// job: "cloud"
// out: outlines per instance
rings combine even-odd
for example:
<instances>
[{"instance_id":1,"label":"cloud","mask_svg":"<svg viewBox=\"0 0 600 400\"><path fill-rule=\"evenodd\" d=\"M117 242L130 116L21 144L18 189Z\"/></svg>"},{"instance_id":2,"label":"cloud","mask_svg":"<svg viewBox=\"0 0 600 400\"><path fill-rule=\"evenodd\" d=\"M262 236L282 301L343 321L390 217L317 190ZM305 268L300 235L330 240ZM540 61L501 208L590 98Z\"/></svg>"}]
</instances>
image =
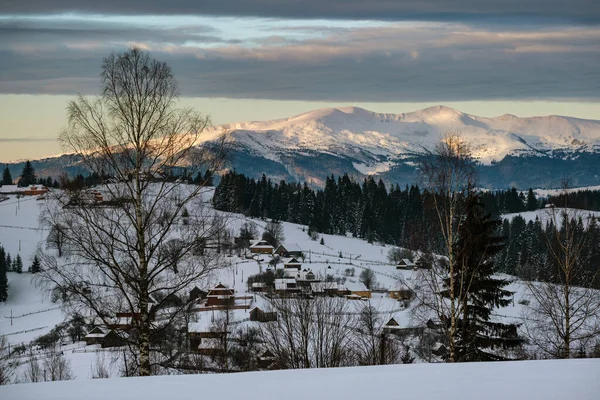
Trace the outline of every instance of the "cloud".
<instances>
[{"instance_id":1,"label":"cloud","mask_svg":"<svg viewBox=\"0 0 600 400\"><path fill-rule=\"evenodd\" d=\"M400 0L396 1L384 0L226 0L175 0L171 1L151 0L105 0L101 1L83 0L20 0L2 4L0 11L4 14L39 14L71 12L105 14L152 15L204 15L301 19L368 19L393 21L402 20L469 21L484 18L491 20L500 18L553 19L582 23L600 23L600 3L588 0L503 0Z\"/></svg>"},{"instance_id":2,"label":"cloud","mask_svg":"<svg viewBox=\"0 0 600 400\"><path fill-rule=\"evenodd\" d=\"M544 25L523 27L512 24L483 27L479 24L431 21L367 23L278 20L173 19L168 23L157 24L151 19L129 23L116 18L109 21L72 16L67 19L28 17L0 19L0 35L6 40L0 41L0 93L51 93L55 94L98 93L100 83L98 77L102 57L113 51L121 51L134 44L149 50L153 56L170 63L185 96L301 100L398 102L509 99L575 99L600 100L600 72L597 67L600 62L600 27L577 25Z\"/></svg>"}]
</instances>

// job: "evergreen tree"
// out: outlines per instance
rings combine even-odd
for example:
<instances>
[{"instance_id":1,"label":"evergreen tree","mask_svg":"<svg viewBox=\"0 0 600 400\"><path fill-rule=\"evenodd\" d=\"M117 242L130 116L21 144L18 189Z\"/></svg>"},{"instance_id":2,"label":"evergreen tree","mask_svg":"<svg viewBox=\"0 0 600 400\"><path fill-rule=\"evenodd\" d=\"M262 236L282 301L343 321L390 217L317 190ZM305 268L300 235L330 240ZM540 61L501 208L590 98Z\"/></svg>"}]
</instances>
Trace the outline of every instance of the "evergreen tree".
<instances>
[{"instance_id":1,"label":"evergreen tree","mask_svg":"<svg viewBox=\"0 0 600 400\"><path fill-rule=\"evenodd\" d=\"M6 254L4 248L0 247L0 302L6 301L8 297L8 285L7 272L8 268L6 264Z\"/></svg>"},{"instance_id":2,"label":"evergreen tree","mask_svg":"<svg viewBox=\"0 0 600 400\"><path fill-rule=\"evenodd\" d=\"M34 258L34 259L31 266L30 265L29 272L30 272L34 274L41 272L41 266L39 258L38 259L37 254Z\"/></svg>"},{"instance_id":3,"label":"evergreen tree","mask_svg":"<svg viewBox=\"0 0 600 400\"><path fill-rule=\"evenodd\" d=\"M25 187L34 184L36 184L37 180L36 174L34 169L29 160L28 160L23 168L19 182L18 186L23 187Z\"/></svg>"},{"instance_id":4,"label":"evergreen tree","mask_svg":"<svg viewBox=\"0 0 600 400\"><path fill-rule=\"evenodd\" d=\"M6 165L3 174L3 176L0 187L2 185L11 185L13 184L13 180L9 169Z\"/></svg>"},{"instance_id":5,"label":"evergreen tree","mask_svg":"<svg viewBox=\"0 0 600 400\"><path fill-rule=\"evenodd\" d=\"M502 360L503 358L492 351L497 348L512 348L520 345L522 341L517 335L517 326L513 324L505 324L491 321L491 314L496 308L505 307L510 304L513 293L503 288L510 283L506 280L492 277L497 272L494 261L494 256L502 250L504 239L495 235L501 222L492 219L484 211L477 194L471 192L466 200L466 217L459 227L459 238L456 244L456 248L460 265L457 271L458 276L455 280L459 285L467 283L467 295L463 297L463 312L459 322L459 326L457 342L457 362Z\"/></svg>"},{"instance_id":6,"label":"evergreen tree","mask_svg":"<svg viewBox=\"0 0 600 400\"><path fill-rule=\"evenodd\" d=\"M20 254L17 254L17 255L13 262L13 271L19 273L19 274L23 272L23 263Z\"/></svg>"},{"instance_id":7,"label":"evergreen tree","mask_svg":"<svg viewBox=\"0 0 600 400\"><path fill-rule=\"evenodd\" d=\"M538 202L536 197L531 187L528 192L526 204L526 207L527 211L533 211L537 209L538 207Z\"/></svg>"},{"instance_id":8,"label":"evergreen tree","mask_svg":"<svg viewBox=\"0 0 600 400\"><path fill-rule=\"evenodd\" d=\"M13 270L13 262L11 257L9 253L7 252L6 251L5 263L5 267L7 272L12 272Z\"/></svg>"}]
</instances>

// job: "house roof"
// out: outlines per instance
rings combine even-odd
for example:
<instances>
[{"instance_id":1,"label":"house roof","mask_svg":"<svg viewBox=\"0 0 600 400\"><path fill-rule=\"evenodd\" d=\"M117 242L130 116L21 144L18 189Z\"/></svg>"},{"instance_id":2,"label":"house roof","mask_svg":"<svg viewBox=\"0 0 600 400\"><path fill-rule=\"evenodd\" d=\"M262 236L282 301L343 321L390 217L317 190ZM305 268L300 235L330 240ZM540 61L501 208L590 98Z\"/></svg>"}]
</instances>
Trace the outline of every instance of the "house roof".
<instances>
[{"instance_id":1,"label":"house roof","mask_svg":"<svg viewBox=\"0 0 600 400\"><path fill-rule=\"evenodd\" d=\"M348 290L352 292L358 292L369 291L369 289L361 282L347 282L340 288L344 288L344 287Z\"/></svg>"},{"instance_id":2,"label":"house roof","mask_svg":"<svg viewBox=\"0 0 600 400\"><path fill-rule=\"evenodd\" d=\"M302 252L302 250L298 244L294 243L283 243L285 244L281 244L277 247L277 251L280 251L278 250L282 249L287 252Z\"/></svg>"},{"instance_id":3,"label":"house roof","mask_svg":"<svg viewBox=\"0 0 600 400\"><path fill-rule=\"evenodd\" d=\"M255 243L250 245L250 248L272 248L270 249L274 248L264 240L260 240Z\"/></svg>"},{"instance_id":4,"label":"house roof","mask_svg":"<svg viewBox=\"0 0 600 400\"><path fill-rule=\"evenodd\" d=\"M283 265L290 264L296 264L300 265L301 264L297 259L292 257L293 258L284 259L283 263L285 264Z\"/></svg>"},{"instance_id":5,"label":"house roof","mask_svg":"<svg viewBox=\"0 0 600 400\"><path fill-rule=\"evenodd\" d=\"M408 259L403 259L401 260L400 260L398 264L401 265L415 265L415 263Z\"/></svg>"}]
</instances>

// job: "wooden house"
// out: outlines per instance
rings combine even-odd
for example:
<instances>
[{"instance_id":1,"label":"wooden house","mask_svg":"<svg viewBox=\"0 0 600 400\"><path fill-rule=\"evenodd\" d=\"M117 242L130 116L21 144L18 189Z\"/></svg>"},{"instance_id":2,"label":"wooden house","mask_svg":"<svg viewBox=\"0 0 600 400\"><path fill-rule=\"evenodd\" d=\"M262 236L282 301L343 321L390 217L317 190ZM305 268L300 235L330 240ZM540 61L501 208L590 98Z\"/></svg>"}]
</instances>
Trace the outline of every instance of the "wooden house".
<instances>
[{"instance_id":1,"label":"wooden house","mask_svg":"<svg viewBox=\"0 0 600 400\"><path fill-rule=\"evenodd\" d=\"M189 300L192 301L205 299L208 294L208 292L202 290L197 287L195 287L190 291L189 296Z\"/></svg>"},{"instance_id":2,"label":"wooden house","mask_svg":"<svg viewBox=\"0 0 600 400\"><path fill-rule=\"evenodd\" d=\"M396 334L401 328L398 322L393 318L391 318L383 327L382 329L383 333L394 334Z\"/></svg>"},{"instance_id":3,"label":"wooden house","mask_svg":"<svg viewBox=\"0 0 600 400\"><path fill-rule=\"evenodd\" d=\"M293 258L285 259L283 265L284 265L284 269L287 269L299 271L301 268L301 264L297 259L292 257Z\"/></svg>"},{"instance_id":4,"label":"wooden house","mask_svg":"<svg viewBox=\"0 0 600 400\"><path fill-rule=\"evenodd\" d=\"M100 344L102 348L119 347L125 345L124 339L117 334L114 330L106 330L98 327L94 327L84 338L85 343L86 341L86 345L91 345Z\"/></svg>"},{"instance_id":5,"label":"wooden house","mask_svg":"<svg viewBox=\"0 0 600 400\"><path fill-rule=\"evenodd\" d=\"M300 289L296 281L296 279L292 278L279 278L274 280L275 289L275 293L282 295L287 295L300 292Z\"/></svg>"},{"instance_id":6,"label":"wooden house","mask_svg":"<svg viewBox=\"0 0 600 400\"><path fill-rule=\"evenodd\" d=\"M265 322L276 321L277 319L277 313L275 312L266 312L257 307L256 307L250 311L250 321Z\"/></svg>"},{"instance_id":7,"label":"wooden house","mask_svg":"<svg viewBox=\"0 0 600 400\"><path fill-rule=\"evenodd\" d=\"M267 292L269 288L265 282L253 282L251 286L251 291L260 293Z\"/></svg>"},{"instance_id":8,"label":"wooden house","mask_svg":"<svg viewBox=\"0 0 600 400\"><path fill-rule=\"evenodd\" d=\"M359 298L371 298L372 296L371 290L370 290L361 282L348 282L340 287L339 291L341 295L358 297Z\"/></svg>"},{"instance_id":9,"label":"wooden house","mask_svg":"<svg viewBox=\"0 0 600 400\"><path fill-rule=\"evenodd\" d=\"M408 259L403 259L399 261L396 266L396 269L412 269L416 268L416 264L410 260Z\"/></svg>"},{"instance_id":10,"label":"wooden house","mask_svg":"<svg viewBox=\"0 0 600 400\"><path fill-rule=\"evenodd\" d=\"M206 305L209 307L214 306L230 306L234 305L235 301L235 297L234 290L227 287L221 283L220 283L209 291L206 297L207 299Z\"/></svg>"},{"instance_id":11,"label":"wooden house","mask_svg":"<svg viewBox=\"0 0 600 400\"><path fill-rule=\"evenodd\" d=\"M282 257L296 257L301 258L303 253L302 250L298 245L298 244L293 243L295 244L280 244L274 252Z\"/></svg>"},{"instance_id":12,"label":"wooden house","mask_svg":"<svg viewBox=\"0 0 600 400\"><path fill-rule=\"evenodd\" d=\"M250 250L252 254L273 254L274 248L274 247L264 240L260 240L250 245Z\"/></svg>"}]
</instances>

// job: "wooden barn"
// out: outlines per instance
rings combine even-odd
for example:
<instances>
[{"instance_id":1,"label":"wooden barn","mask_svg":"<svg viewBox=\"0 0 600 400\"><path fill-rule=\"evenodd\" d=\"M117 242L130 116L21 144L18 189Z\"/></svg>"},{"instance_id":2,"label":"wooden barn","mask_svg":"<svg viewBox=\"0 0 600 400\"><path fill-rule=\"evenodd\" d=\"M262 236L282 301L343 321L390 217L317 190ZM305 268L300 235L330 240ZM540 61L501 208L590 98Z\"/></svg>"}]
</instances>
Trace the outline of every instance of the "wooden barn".
<instances>
[{"instance_id":1,"label":"wooden barn","mask_svg":"<svg viewBox=\"0 0 600 400\"><path fill-rule=\"evenodd\" d=\"M125 343L124 339L119 336L114 330L106 330L95 326L84 338L85 343L86 341L86 345L91 345L100 344L102 348L119 347L124 345Z\"/></svg>"},{"instance_id":2,"label":"wooden barn","mask_svg":"<svg viewBox=\"0 0 600 400\"><path fill-rule=\"evenodd\" d=\"M303 252L299 245L294 243L295 244L280 244L274 252L282 257L302 257Z\"/></svg>"},{"instance_id":3,"label":"wooden barn","mask_svg":"<svg viewBox=\"0 0 600 400\"><path fill-rule=\"evenodd\" d=\"M274 247L264 240L260 240L255 243L251 245L250 246L250 250L252 254L273 254L274 250Z\"/></svg>"}]
</instances>

